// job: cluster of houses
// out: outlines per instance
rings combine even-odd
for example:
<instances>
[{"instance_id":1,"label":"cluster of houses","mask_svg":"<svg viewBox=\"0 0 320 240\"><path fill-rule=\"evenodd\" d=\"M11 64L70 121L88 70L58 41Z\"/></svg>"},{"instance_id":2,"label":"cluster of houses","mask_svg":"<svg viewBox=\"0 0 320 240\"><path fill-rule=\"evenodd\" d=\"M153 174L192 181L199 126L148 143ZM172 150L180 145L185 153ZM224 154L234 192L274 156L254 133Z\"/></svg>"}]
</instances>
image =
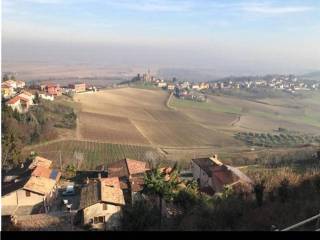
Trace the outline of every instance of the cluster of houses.
<instances>
[{"instance_id":1,"label":"cluster of houses","mask_svg":"<svg viewBox=\"0 0 320 240\"><path fill-rule=\"evenodd\" d=\"M85 92L89 90L94 91L96 91L96 88L94 86L90 86L88 89L85 83L78 83L70 84L67 86L65 86L61 87L60 84L54 84L50 83L48 84L40 84L39 86L39 90L44 92L48 95L53 96L59 96L63 94L76 93L80 93Z\"/></svg>"},{"instance_id":2,"label":"cluster of houses","mask_svg":"<svg viewBox=\"0 0 320 240\"><path fill-rule=\"evenodd\" d=\"M148 72L141 75L139 73L134 79L136 80L151 83L157 87L161 88L174 93L176 97L183 99L184 99L203 102L207 100L206 96L200 91L203 90L209 89L210 86L208 82L192 83L187 82L189 81L180 81L178 82L174 77L172 81L167 81L163 79L156 78L156 77L151 75L149 70Z\"/></svg>"},{"instance_id":3,"label":"cluster of houses","mask_svg":"<svg viewBox=\"0 0 320 240\"><path fill-rule=\"evenodd\" d=\"M16 111L20 113L24 113L28 111L30 106L34 104L34 101L35 95L31 93L26 91L21 91L23 92L19 93L10 99L6 102L7 106L11 107L13 111Z\"/></svg>"},{"instance_id":4,"label":"cluster of houses","mask_svg":"<svg viewBox=\"0 0 320 240\"><path fill-rule=\"evenodd\" d=\"M92 229L103 230L115 230L121 228L121 222L122 210L124 206L129 205L140 199L146 199L153 202L160 200L143 195L144 183L144 175L152 169L147 162L140 161L127 158L108 164L106 171L104 168L97 170L77 172L81 177L78 181L79 191L73 198L74 211L73 220L65 222L65 218L68 210L55 207L65 198L61 194L61 173L57 170L51 168L52 161L41 157L36 157L28 166L24 166L15 172L5 174L2 185L2 221L12 225L16 225L23 229L33 229L30 225L30 219L39 219L47 223L51 221L56 223L58 217L64 224L64 228L69 225L69 230L76 229L87 226ZM195 180L198 184L200 192L210 195L218 194L223 190L225 186L230 186L236 189L240 187L248 192L252 191L252 180L243 174L239 169L226 165L219 161L217 155L211 157L194 159L191 160L190 169L180 172L179 178L182 180L182 187L186 186L183 182L190 180ZM170 177L169 173L173 170L169 167L159 169L165 174L166 182ZM169 208L164 201L164 210L163 214L170 214ZM48 225L42 227L48 229Z\"/></svg>"},{"instance_id":5,"label":"cluster of houses","mask_svg":"<svg viewBox=\"0 0 320 240\"><path fill-rule=\"evenodd\" d=\"M220 80L210 84L210 88L215 89L224 89L237 88L235 89L244 88L248 89L257 88L264 88L277 89L293 93L298 90L319 90L320 86L319 82L310 80L306 81L294 75L268 75L262 77L256 76L258 77L242 77L228 78Z\"/></svg>"},{"instance_id":6,"label":"cluster of houses","mask_svg":"<svg viewBox=\"0 0 320 240\"><path fill-rule=\"evenodd\" d=\"M306 81L294 75L271 75L251 77L233 77L225 78L220 80L208 82L202 82L198 83L185 81L177 81L174 77L172 81L157 78L151 75L149 70L148 72L142 75L138 74L136 78L141 81L152 83L156 86L167 90L174 93L178 98L201 101L205 101L205 95L203 94L203 90L212 89L245 89L264 88L277 89L282 90L286 92L293 93L299 90L320 90L320 84L318 81L314 81L310 80Z\"/></svg>"},{"instance_id":7,"label":"cluster of houses","mask_svg":"<svg viewBox=\"0 0 320 240\"><path fill-rule=\"evenodd\" d=\"M30 106L34 104L34 101L35 95L25 90L25 86L26 86L25 82L20 80L8 80L1 83L1 89L2 97L6 100L6 105L19 112L20 113L24 113L28 111Z\"/></svg>"},{"instance_id":8,"label":"cluster of houses","mask_svg":"<svg viewBox=\"0 0 320 240\"><path fill-rule=\"evenodd\" d=\"M20 80L8 80L3 82L2 82L1 86L1 90L2 96L3 97L6 99L7 99L15 95L17 92L25 87L25 82Z\"/></svg>"},{"instance_id":9,"label":"cluster of houses","mask_svg":"<svg viewBox=\"0 0 320 240\"><path fill-rule=\"evenodd\" d=\"M41 157L36 157L30 164L26 164L20 168L13 169L4 176L3 177L2 182L1 213L3 220L11 220L15 216L20 216L43 213L48 213L52 206L57 195L57 188L61 175L59 171L51 168L52 161Z\"/></svg>"},{"instance_id":10,"label":"cluster of houses","mask_svg":"<svg viewBox=\"0 0 320 240\"><path fill-rule=\"evenodd\" d=\"M67 95L71 93L81 93L89 91L95 92L98 89L94 86L88 86L84 83L80 83L70 84L65 87L60 87L60 84L54 84L50 83L46 84L40 84L35 86L29 87L27 92L26 84L24 81L16 80L10 80L2 82L1 89L2 96L6 101L6 105L12 108L13 111L17 111L19 113L25 113L29 111L30 106L35 105L34 100L36 96L37 91L39 98L50 101L54 101L55 97L60 96L63 94Z\"/></svg>"}]
</instances>

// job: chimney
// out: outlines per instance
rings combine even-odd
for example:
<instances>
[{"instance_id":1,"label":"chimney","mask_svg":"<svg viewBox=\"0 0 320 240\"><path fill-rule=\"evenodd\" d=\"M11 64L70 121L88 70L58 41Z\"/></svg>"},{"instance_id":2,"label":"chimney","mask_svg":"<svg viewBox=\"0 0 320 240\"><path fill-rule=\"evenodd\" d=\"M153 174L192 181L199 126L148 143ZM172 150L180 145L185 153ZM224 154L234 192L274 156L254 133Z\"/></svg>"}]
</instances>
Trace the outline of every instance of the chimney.
<instances>
[{"instance_id":1,"label":"chimney","mask_svg":"<svg viewBox=\"0 0 320 240\"><path fill-rule=\"evenodd\" d=\"M218 160L218 155L217 154L213 154L213 156L209 158L215 165L219 165L220 166L224 164Z\"/></svg>"}]
</instances>

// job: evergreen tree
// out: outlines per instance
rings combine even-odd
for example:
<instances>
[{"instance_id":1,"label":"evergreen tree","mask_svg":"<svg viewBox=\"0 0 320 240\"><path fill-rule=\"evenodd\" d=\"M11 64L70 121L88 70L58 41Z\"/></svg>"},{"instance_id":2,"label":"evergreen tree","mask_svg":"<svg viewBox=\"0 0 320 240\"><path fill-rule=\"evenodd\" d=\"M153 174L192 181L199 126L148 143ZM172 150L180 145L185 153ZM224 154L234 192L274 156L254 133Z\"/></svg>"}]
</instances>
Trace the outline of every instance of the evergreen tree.
<instances>
[{"instance_id":1,"label":"evergreen tree","mask_svg":"<svg viewBox=\"0 0 320 240\"><path fill-rule=\"evenodd\" d=\"M12 130L8 134L4 134L2 137L2 166L9 167L13 167L18 165L20 160L21 155L20 141Z\"/></svg>"},{"instance_id":2,"label":"evergreen tree","mask_svg":"<svg viewBox=\"0 0 320 240\"><path fill-rule=\"evenodd\" d=\"M255 184L254 187L254 191L257 203L257 204L259 207L263 205L263 198L265 187L265 180L261 180L261 181Z\"/></svg>"},{"instance_id":3,"label":"evergreen tree","mask_svg":"<svg viewBox=\"0 0 320 240\"><path fill-rule=\"evenodd\" d=\"M4 74L3 79L3 81L8 81L9 80L9 76L6 74Z\"/></svg>"}]
</instances>

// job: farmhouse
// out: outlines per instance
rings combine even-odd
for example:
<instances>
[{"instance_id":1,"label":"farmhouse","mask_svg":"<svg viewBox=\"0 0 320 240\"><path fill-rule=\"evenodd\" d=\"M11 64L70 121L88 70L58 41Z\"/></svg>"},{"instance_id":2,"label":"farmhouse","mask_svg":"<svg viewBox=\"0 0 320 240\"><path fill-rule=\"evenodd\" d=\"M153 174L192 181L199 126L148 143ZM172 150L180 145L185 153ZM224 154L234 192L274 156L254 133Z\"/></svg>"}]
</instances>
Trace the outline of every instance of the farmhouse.
<instances>
[{"instance_id":1,"label":"farmhouse","mask_svg":"<svg viewBox=\"0 0 320 240\"><path fill-rule=\"evenodd\" d=\"M49 168L47 164L41 164L45 162L42 158L35 159L35 160L20 177L13 182L3 185L2 196L1 200L2 204L2 216L6 216L23 215L31 214L43 212L48 212L57 194L57 184L60 178L61 174L59 171Z\"/></svg>"},{"instance_id":2,"label":"farmhouse","mask_svg":"<svg viewBox=\"0 0 320 240\"><path fill-rule=\"evenodd\" d=\"M108 165L108 177L118 177L120 180L120 188L124 191L126 203L131 203L136 196L138 192L142 190L144 182L143 181L145 173L150 170L147 163L145 162L129 159L128 158L112 163Z\"/></svg>"},{"instance_id":3,"label":"farmhouse","mask_svg":"<svg viewBox=\"0 0 320 240\"><path fill-rule=\"evenodd\" d=\"M41 86L40 84L40 89L43 91L47 92L49 95L60 96L62 94L61 89L59 84L48 84L46 85L42 84Z\"/></svg>"},{"instance_id":4,"label":"farmhouse","mask_svg":"<svg viewBox=\"0 0 320 240\"><path fill-rule=\"evenodd\" d=\"M1 92L3 97L5 98L9 98L15 94L14 88L5 84L2 84L1 87Z\"/></svg>"},{"instance_id":5,"label":"farmhouse","mask_svg":"<svg viewBox=\"0 0 320 240\"><path fill-rule=\"evenodd\" d=\"M202 89L200 90L204 89L208 89L209 87L209 83L207 83L201 82L199 85L199 89Z\"/></svg>"},{"instance_id":6,"label":"farmhouse","mask_svg":"<svg viewBox=\"0 0 320 240\"><path fill-rule=\"evenodd\" d=\"M188 81L183 81L185 82L180 83L180 88L183 88L188 89L190 85Z\"/></svg>"},{"instance_id":7,"label":"farmhouse","mask_svg":"<svg viewBox=\"0 0 320 240\"><path fill-rule=\"evenodd\" d=\"M5 85L7 85L7 86L12 88L15 89L17 88L17 84L16 81L12 80L8 80L2 83Z\"/></svg>"},{"instance_id":8,"label":"farmhouse","mask_svg":"<svg viewBox=\"0 0 320 240\"><path fill-rule=\"evenodd\" d=\"M108 171L109 177L119 177L121 181L121 178L126 178L130 179L133 177L144 175L145 172L150 170L149 166L148 168L148 163L141 161L125 158L125 159L117 161L108 165Z\"/></svg>"},{"instance_id":9,"label":"farmhouse","mask_svg":"<svg viewBox=\"0 0 320 240\"><path fill-rule=\"evenodd\" d=\"M167 83L165 82L158 82L157 85L157 87L161 87L160 88L168 86L167 85Z\"/></svg>"},{"instance_id":10,"label":"farmhouse","mask_svg":"<svg viewBox=\"0 0 320 240\"><path fill-rule=\"evenodd\" d=\"M51 164L52 166L52 161L48 159L38 156L32 161L32 162L29 166L28 168L31 169L33 169L37 167L38 166L49 168L50 168Z\"/></svg>"},{"instance_id":11,"label":"farmhouse","mask_svg":"<svg viewBox=\"0 0 320 240\"><path fill-rule=\"evenodd\" d=\"M16 84L17 88L21 88L21 89L25 87L25 85L26 85L24 81L18 80L16 80Z\"/></svg>"},{"instance_id":12,"label":"farmhouse","mask_svg":"<svg viewBox=\"0 0 320 240\"><path fill-rule=\"evenodd\" d=\"M50 101L54 101L54 95L46 94L39 94L39 97L42 99Z\"/></svg>"},{"instance_id":13,"label":"farmhouse","mask_svg":"<svg viewBox=\"0 0 320 240\"><path fill-rule=\"evenodd\" d=\"M18 95L18 96L29 100L29 105L33 105L33 101L35 97L36 96L31 93L26 91L23 91L23 92Z\"/></svg>"},{"instance_id":14,"label":"farmhouse","mask_svg":"<svg viewBox=\"0 0 320 240\"><path fill-rule=\"evenodd\" d=\"M201 89L200 88L199 84L192 84L191 88L197 90Z\"/></svg>"},{"instance_id":15,"label":"farmhouse","mask_svg":"<svg viewBox=\"0 0 320 240\"><path fill-rule=\"evenodd\" d=\"M167 87L168 90L174 90L175 89L175 85L173 84L168 84Z\"/></svg>"},{"instance_id":16,"label":"farmhouse","mask_svg":"<svg viewBox=\"0 0 320 240\"><path fill-rule=\"evenodd\" d=\"M86 84L84 83L78 83L76 84L70 84L69 86L73 91L77 93L84 92L86 91Z\"/></svg>"},{"instance_id":17,"label":"farmhouse","mask_svg":"<svg viewBox=\"0 0 320 240\"><path fill-rule=\"evenodd\" d=\"M81 189L80 202L80 207L79 214L81 218L81 223L84 225L89 225L93 228L107 230L112 230L117 229L120 225L121 207L125 205L124 196L122 191L120 187L120 182L118 178L103 178L99 181L94 183L90 183Z\"/></svg>"},{"instance_id":18,"label":"farmhouse","mask_svg":"<svg viewBox=\"0 0 320 240\"><path fill-rule=\"evenodd\" d=\"M208 158L204 158L192 159L191 163L191 167L194 178L198 182L200 189L208 190L208 188L212 190L212 193L217 193L222 191L225 186L230 186L235 187L239 185L245 186L249 190L251 187L252 181L244 174L238 169L230 166L226 165L219 161L217 155Z\"/></svg>"},{"instance_id":19,"label":"farmhouse","mask_svg":"<svg viewBox=\"0 0 320 240\"><path fill-rule=\"evenodd\" d=\"M6 103L7 105L7 106L11 107L13 111L18 111L20 113L24 113L28 111L30 106L30 100L26 98L19 96L15 96Z\"/></svg>"}]
</instances>

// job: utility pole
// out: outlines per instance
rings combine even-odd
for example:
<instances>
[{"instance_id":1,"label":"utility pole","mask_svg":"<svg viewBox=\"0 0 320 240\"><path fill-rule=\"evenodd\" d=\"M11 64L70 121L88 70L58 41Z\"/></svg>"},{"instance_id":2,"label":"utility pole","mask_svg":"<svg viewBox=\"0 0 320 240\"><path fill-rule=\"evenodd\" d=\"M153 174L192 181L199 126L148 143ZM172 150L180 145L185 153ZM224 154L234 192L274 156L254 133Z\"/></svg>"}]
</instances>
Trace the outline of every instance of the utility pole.
<instances>
[{"instance_id":1,"label":"utility pole","mask_svg":"<svg viewBox=\"0 0 320 240\"><path fill-rule=\"evenodd\" d=\"M62 172L62 163L61 150L59 150L59 155L60 165L60 169Z\"/></svg>"}]
</instances>

